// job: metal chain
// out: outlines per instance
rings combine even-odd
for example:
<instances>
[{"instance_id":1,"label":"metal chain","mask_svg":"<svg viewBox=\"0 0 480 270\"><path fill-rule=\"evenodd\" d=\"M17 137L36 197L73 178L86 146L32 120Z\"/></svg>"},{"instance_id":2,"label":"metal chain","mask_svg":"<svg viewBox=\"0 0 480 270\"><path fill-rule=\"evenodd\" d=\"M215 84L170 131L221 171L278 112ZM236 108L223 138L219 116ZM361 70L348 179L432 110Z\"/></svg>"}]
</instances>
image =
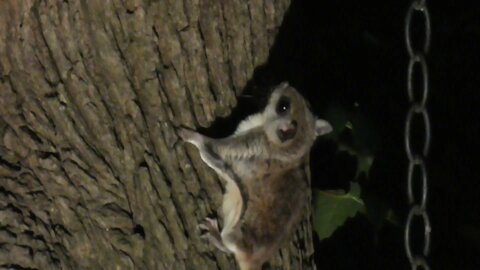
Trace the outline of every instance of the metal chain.
<instances>
[{"instance_id":1,"label":"metal chain","mask_svg":"<svg viewBox=\"0 0 480 270\"><path fill-rule=\"evenodd\" d=\"M407 218L405 230L405 242L406 254L410 262L412 270L421 267L424 269L430 269L426 259L430 250L430 241L431 227L426 205L428 192L428 176L425 161L429 151L431 138L430 123L428 112L426 107L428 96L429 85L427 64L425 56L428 52L430 46L431 30L429 13L426 4L426 0L413 0L406 13L405 26L405 35L406 45L409 56L409 60L407 76L407 91L410 104L406 119L405 130L405 146L407 157L409 161L407 176L407 182L408 200L411 206ZM417 50L412 47L412 39L410 35L410 30L412 22L412 16L414 12L419 12L424 18L424 26L425 36L424 43L420 50ZM423 120L424 132L425 134L421 153L416 153L412 150L411 141L412 141L411 134L412 124L414 116L420 116ZM412 246L410 233L413 230L412 225L414 218L422 218L424 226L424 237L422 254L415 254L412 250ZM420 100L415 100L414 93L414 68L420 68L423 81L421 96ZM419 200L414 198L413 185L413 181L422 181L421 197ZM421 172L421 178L417 180L414 176L415 169Z\"/></svg>"}]
</instances>

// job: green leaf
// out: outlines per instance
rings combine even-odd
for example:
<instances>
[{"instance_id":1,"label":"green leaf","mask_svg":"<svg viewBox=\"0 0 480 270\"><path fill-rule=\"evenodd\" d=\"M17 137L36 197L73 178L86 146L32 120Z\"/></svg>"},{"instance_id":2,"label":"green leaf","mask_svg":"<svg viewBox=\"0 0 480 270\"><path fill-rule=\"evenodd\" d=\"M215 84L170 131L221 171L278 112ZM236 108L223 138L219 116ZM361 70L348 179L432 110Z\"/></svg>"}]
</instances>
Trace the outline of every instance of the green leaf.
<instances>
[{"instance_id":1,"label":"green leaf","mask_svg":"<svg viewBox=\"0 0 480 270\"><path fill-rule=\"evenodd\" d=\"M347 193L341 190L333 191L326 191L314 190L314 228L320 239L325 239L331 236L335 230L344 224L348 218L354 217L358 212L365 212L365 207L364 203L360 197L361 190L358 183L350 183L350 191Z\"/></svg>"},{"instance_id":2,"label":"green leaf","mask_svg":"<svg viewBox=\"0 0 480 270\"><path fill-rule=\"evenodd\" d=\"M329 135L338 142L338 150L346 152L353 156L357 159L357 169L355 175L355 179L358 179L360 175L365 174L366 178L369 178L369 174L375 159L375 153L379 146L381 140L378 135L376 127L373 122L362 113L363 112L356 107L360 106L356 103L355 108L351 109L340 106L331 106L327 109L325 117L331 124L333 128L333 132Z\"/></svg>"},{"instance_id":3,"label":"green leaf","mask_svg":"<svg viewBox=\"0 0 480 270\"><path fill-rule=\"evenodd\" d=\"M330 134L327 135L333 138L338 139L338 138L345 128L348 128L348 118L346 110L344 108L337 106L331 106L327 109L326 113L325 118L332 126L333 130Z\"/></svg>"},{"instance_id":4,"label":"green leaf","mask_svg":"<svg viewBox=\"0 0 480 270\"><path fill-rule=\"evenodd\" d=\"M356 179L363 173L365 174L368 179L369 177L369 173L373 163L374 159L375 158L371 155L367 155L363 156L364 155L360 155L357 157L358 161L357 170L355 175Z\"/></svg>"},{"instance_id":5,"label":"green leaf","mask_svg":"<svg viewBox=\"0 0 480 270\"><path fill-rule=\"evenodd\" d=\"M373 155L365 153L359 154L354 148L350 146L345 144L339 143L338 151L343 151L353 156L357 159L357 169L355 175L355 179L359 179L358 178L363 172L367 178L369 177L369 173L375 159Z\"/></svg>"},{"instance_id":6,"label":"green leaf","mask_svg":"<svg viewBox=\"0 0 480 270\"><path fill-rule=\"evenodd\" d=\"M388 218L392 218L392 224L395 217L393 212L390 208L388 204L384 201L378 198L377 194L363 190L362 197L365 204L366 212L367 217L373 226L377 231L381 229L386 221L389 221Z\"/></svg>"}]
</instances>

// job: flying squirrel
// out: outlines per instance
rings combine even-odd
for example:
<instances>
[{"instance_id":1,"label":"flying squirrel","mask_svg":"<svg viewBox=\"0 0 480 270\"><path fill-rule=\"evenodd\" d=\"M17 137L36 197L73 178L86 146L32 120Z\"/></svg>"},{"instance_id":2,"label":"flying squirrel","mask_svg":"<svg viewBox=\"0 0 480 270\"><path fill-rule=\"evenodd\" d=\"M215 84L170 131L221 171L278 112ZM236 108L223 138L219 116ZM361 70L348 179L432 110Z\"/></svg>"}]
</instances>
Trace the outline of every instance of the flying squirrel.
<instances>
[{"instance_id":1,"label":"flying squirrel","mask_svg":"<svg viewBox=\"0 0 480 270\"><path fill-rule=\"evenodd\" d=\"M274 89L264 110L241 121L236 130L231 136L219 139L210 138L188 129L181 128L177 131L182 140L192 144L199 150L201 159L221 177L226 183L222 207L223 227L220 231L217 219L207 218L198 227L206 232L205 236L218 248L226 253L233 253L241 270L260 270L265 262L269 260L294 231L300 220L306 203L309 186L305 169L310 150L317 136L323 135L332 131L332 127L327 121L316 118L311 112L307 103L300 93L284 81Z\"/></svg>"}]
</instances>

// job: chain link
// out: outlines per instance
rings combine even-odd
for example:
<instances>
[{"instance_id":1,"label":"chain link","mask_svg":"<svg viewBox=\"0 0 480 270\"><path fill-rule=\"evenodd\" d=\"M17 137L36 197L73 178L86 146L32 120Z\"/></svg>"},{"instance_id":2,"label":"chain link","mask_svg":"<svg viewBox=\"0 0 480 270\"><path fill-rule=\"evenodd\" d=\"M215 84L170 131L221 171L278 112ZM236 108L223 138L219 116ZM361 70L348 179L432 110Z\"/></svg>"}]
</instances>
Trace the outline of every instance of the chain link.
<instances>
[{"instance_id":1,"label":"chain link","mask_svg":"<svg viewBox=\"0 0 480 270\"><path fill-rule=\"evenodd\" d=\"M419 104L421 108L424 108L426 105L428 94L428 73L427 64L425 58L422 54L414 53L411 57L409 61L408 69L407 86L409 101L414 103L413 84L413 77L414 69L416 64L421 66L422 75L423 79L423 85L422 98Z\"/></svg>"},{"instance_id":2,"label":"chain link","mask_svg":"<svg viewBox=\"0 0 480 270\"><path fill-rule=\"evenodd\" d=\"M422 159L422 157L415 157L412 151L410 134L411 130L411 126L413 122L413 117L417 114L421 114L423 117L423 123L425 131L425 136L424 140L425 140L423 148L423 157L427 157L430 145L431 135L430 126L430 122L428 114L426 107L423 107L419 104L413 102L407 114L405 129L405 145L407 156L410 162L414 161L417 159Z\"/></svg>"},{"instance_id":3,"label":"chain link","mask_svg":"<svg viewBox=\"0 0 480 270\"><path fill-rule=\"evenodd\" d=\"M428 112L426 107L429 91L428 68L425 56L428 52L430 46L431 34L430 16L426 4L426 0L413 0L407 11L405 21L405 38L407 51L409 55L409 61L407 73L407 92L410 105L406 118L405 129L405 149L409 163L407 174L407 186L408 200L411 207L407 217L405 229L405 242L406 254L410 262L411 269L430 269L426 259L430 250L430 241L431 229L429 216L427 210L428 180L428 175L425 160L429 151L431 138L430 121ZM415 50L412 46L412 38L410 33L410 29L412 25L412 17L414 12L418 12L424 17L424 43L421 50ZM414 153L411 144L413 138L411 138L412 123L415 116L422 116L424 131L424 139L421 153ZM412 250L412 245L410 235L413 228L413 220L416 218L421 218L424 226L423 230L424 234L422 254L415 254ZM421 68L421 76L423 80L421 95L419 100L415 100L414 89L414 71L416 67ZM421 190L421 198L417 200L414 196L414 182L421 181L422 185ZM420 170L421 179L414 178L415 170Z\"/></svg>"},{"instance_id":4,"label":"chain link","mask_svg":"<svg viewBox=\"0 0 480 270\"><path fill-rule=\"evenodd\" d=\"M414 56L414 50L411 45L410 28L413 12L416 11L420 12L424 15L425 25L425 42L423 47L423 51L425 54L428 52L430 44L431 34L430 18L428 10L426 4L426 0L415 1L414 0L407 11L406 18L405 29L407 51L412 59Z\"/></svg>"}]
</instances>

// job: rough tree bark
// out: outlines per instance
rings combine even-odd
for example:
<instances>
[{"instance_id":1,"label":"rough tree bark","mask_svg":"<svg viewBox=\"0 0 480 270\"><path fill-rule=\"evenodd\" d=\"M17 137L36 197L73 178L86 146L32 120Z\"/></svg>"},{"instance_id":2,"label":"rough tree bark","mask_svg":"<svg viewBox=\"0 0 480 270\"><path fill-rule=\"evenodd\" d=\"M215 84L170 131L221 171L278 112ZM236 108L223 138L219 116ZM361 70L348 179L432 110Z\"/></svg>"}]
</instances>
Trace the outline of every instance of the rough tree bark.
<instances>
[{"instance_id":1,"label":"rough tree bark","mask_svg":"<svg viewBox=\"0 0 480 270\"><path fill-rule=\"evenodd\" d=\"M203 218L219 209L222 191L220 180L200 160L197 153L177 143L174 126L207 127L217 118L229 115L246 83L252 76L254 68L264 63L289 5L289 0L208 1L200 0L164 0L160 1L122 0L64 1L2 0L0 7L0 267L11 269L235 269L233 258L222 253L199 238L196 226ZM284 269L313 269L313 249L310 224L308 218L295 235L295 240L272 261L271 265L283 265Z\"/></svg>"}]
</instances>

